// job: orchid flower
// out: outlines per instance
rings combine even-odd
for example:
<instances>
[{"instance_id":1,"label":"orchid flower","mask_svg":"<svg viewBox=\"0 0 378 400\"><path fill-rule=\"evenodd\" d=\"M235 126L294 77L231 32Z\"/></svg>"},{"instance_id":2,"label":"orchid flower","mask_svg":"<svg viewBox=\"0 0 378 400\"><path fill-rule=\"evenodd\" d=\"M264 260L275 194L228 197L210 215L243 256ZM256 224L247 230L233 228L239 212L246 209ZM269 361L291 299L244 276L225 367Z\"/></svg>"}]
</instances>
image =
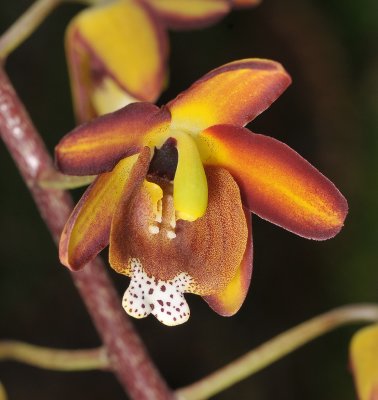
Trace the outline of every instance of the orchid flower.
<instances>
[{"instance_id":1,"label":"orchid flower","mask_svg":"<svg viewBox=\"0 0 378 400\"><path fill-rule=\"evenodd\" d=\"M166 80L167 68L168 39L166 28L181 29L201 28L216 22L229 12L231 7L252 6L257 4L256 0L117 0L88 8L77 15L70 23L66 33L66 50L76 117L80 123L98 116L118 109L132 102L139 101L155 102L162 90Z\"/></svg>"},{"instance_id":2,"label":"orchid flower","mask_svg":"<svg viewBox=\"0 0 378 400\"><path fill-rule=\"evenodd\" d=\"M354 375L355 383L359 400L378 400L378 323L359 330L353 337L350 346L350 357L352 369Z\"/></svg>"},{"instance_id":3,"label":"orchid flower","mask_svg":"<svg viewBox=\"0 0 378 400\"><path fill-rule=\"evenodd\" d=\"M161 109L146 102L136 103L80 126L64 137L56 148L56 164L63 173L75 175L99 175L80 200L64 228L60 243L60 261L72 270L78 270L110 243L109 256L110 265L118 272L132 278L123 298L123 305L127 313L140 319L151 313L164 324L173 325L185 322L190 314L183 293L200 294L217 313L226 316L236 313L245 299L252 273L252 245L250 211L269 221L306 238L322 240L333 237L342 227L347 211L347 202L332 183L291 148L273 138L252 132L243 127L272 104L291 83L290 77L279 63L261 59L245 59L227 64L211 71Z\"/></svg>"}]
</instances>

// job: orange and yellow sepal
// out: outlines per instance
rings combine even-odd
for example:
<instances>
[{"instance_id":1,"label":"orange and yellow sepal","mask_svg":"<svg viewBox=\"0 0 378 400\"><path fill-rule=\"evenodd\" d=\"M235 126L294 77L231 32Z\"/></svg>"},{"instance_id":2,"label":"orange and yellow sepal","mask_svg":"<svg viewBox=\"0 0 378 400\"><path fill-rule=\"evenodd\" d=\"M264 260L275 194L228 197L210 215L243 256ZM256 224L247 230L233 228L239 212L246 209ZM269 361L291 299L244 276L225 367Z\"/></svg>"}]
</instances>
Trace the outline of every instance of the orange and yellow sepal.
<instances>
[{"instance_id":1,"label":"orange and yellow sepal","mask_svg":"<svg viewBox=\"0 0 378 400\"><path fill-rule=\"evenodd\" d=\"M208 73L198 80L190 87L167 104L172 116L172 127L179 129L184 129L194 133L198 133L212 125L221 124L233 124L239 126L244 126L264 111L284 92L291 82L290 77L281 64L270 60L260 59L245 59L226 64Z\"/></svg>"},{"instance_id":2,"label":"orange and yellow sepal","mask_svg":"<svg viewBox=\"0 0 378 400\"><path fill-rule=\"evenodd\" d=\"M168 130L170 120L170 115L167 109L160 109L153 104L141 102L131 104L126 107L97 119L81 125L65 136L55 148L55 157L57 168L65 174L74 175L95 175L112 170L121 159L137 153L143 148L146 135L158 135Z\"/></svg>"},{"instance_id":3,"label":"orange and yellow sepal","mask_svg":"<svg viewBox=\"0 0 378 400\"><path fill-rule=\"evenodd\" d=\"M348 211L347 201L334 184L290 147L276 139L263 135L253 133L245 128L228 125L215 125L205 130L196 138L204 164L220 166L228 169L237 181L241 190L244 203L252 212L269 221L303 237L320 240L328 239L336 235L342 227Z\"/></svg>"},{"instance_id":4,"label":"orange and yellow sepal","mask_svg":"<svg viewBox=\"0 0 378 400\"><path fill-rule=\"evenodd\" d=\"M361 400L378 400L378 323L364 328L360 330L354 335L350 344L350 358L351 366L354 377L358 399Z\"/></svg>"}]
</instances>

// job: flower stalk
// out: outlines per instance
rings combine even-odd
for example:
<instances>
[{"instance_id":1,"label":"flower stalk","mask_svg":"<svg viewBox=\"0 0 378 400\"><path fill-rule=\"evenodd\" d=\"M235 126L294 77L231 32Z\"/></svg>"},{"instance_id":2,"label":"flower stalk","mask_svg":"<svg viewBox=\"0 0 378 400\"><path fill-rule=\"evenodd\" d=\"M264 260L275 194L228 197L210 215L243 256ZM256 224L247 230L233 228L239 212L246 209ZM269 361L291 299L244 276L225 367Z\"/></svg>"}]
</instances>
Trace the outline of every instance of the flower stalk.
<instances>
[{"instance_id":1,"label":"flower stalk","mask_svg":"<svg viewBox=\"0 0 378 400\"><path fill-rule=\"evenodd\" d=\"M144 400L153 398L159 400L172 399L172 394L152 362L134 328L119 305L120 300L109 278L105 272L103 264L99 259L95 259L88 267L79 272L71 275L87 307L89 313L107 351L111 369L117 377L122 386L132 399ZM41 175L53 170L53 164L42 140L33 125L5 72L0 67L0 134L15 162L35 201L38 208L56 243L65 224L72 210L72 201L68 193L60 190L48 190L40 187L38 181Z\"/></svg>"},{"instance_id":2,"label":"flower stalk","mask_svg":"<svg viewBox=\"0 0 378 400\"><path fill-rule=\"evenodd\" d=\"M314 339L344 325L351 324L378 321L378 305L372 304L356 304L337 308L313 318L285 332L266 342L237 359L231 363L197 382L176 391L176 395L179 400L199 400L206 399L225 390L240 381L259 371Z\"/></svg>"},{"instance_id":3,"label":"flower stalk","mask_svg":"<svg viewBox=\"0 0 378 400\"><path fill-rule=\"evenodd\" d=\"M0 38L0 60L4 61L10 53L14 50L36 30L45 19L63 0L37 0L22 14Z\"/></svg>"},{"instance_id":4,"label":"flower stalk","mask_svg":"<svg viewBox=\"0 0 378 400\"><path fill-rule=\"evenodd\" d=\"M70 350L62 350L43 347L17 341L2 341L0 344L0 360L11 360L25 363L36 367L53 370L66 371L78 371L98 369L108 369L110 365L106 350L104 347L92 349Z\"/></svg>"}]
</instances>

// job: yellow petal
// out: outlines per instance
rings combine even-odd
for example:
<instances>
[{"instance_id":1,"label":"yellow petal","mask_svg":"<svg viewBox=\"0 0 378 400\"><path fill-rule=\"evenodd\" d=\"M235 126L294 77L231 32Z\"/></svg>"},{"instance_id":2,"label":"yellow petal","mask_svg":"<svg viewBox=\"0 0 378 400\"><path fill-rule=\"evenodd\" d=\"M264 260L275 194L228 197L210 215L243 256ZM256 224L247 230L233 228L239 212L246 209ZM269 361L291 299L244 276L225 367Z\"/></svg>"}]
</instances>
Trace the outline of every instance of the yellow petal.
<instances>
[{"instance_id":1,"label":"yellow petal","mask_svg":"<svg viewBox=\"0 0 378 400\"><path fill-rule=\"evenodd\" d=\"M142 101L150 101L154 102L161 92L164 80L167 51L167 39L165 30L161 23L143 2L135 0L118 0L94 7L90 7L76 16L69 25L66 35L66 48L76 112L80 121L91 119L101 112L101 106L111 94L116 96L112 101L116 107L120 97L120 92L124 92L126 97L121 100L124 105L128 95ZM100 110L94 108L99 104L98 97L105 93L105 99L100 101ZM109 81L103 82L104 77L112 81L112 87L109 91ZM101 88L96 92L96 88Z\"/></svg>"},{"instance_id":2,"label":"yellow petal","mask_svg":"<svg viewBox=\"0 0 378 400\"><path fill-rule=\"evenodd\" d=\"M138 165L138 169L148 168L149 158L149 149L145 148L141 155L134 155L121 160L116 166L113 171L99 175L95 181L87 190L75 208L66 224L61 236L59 248L59 254L61 262L66 266L73 270L77 270L81 268L92 259L104 248L108 245L112 218L125 184L128 180L134 165Z\"/></svg>"},{"instance_id":3,"label":"yellow petal","mask_svg":"<svg viewBox=\"0 0 378 400\"><path fill-rule=\"evenodd\" d=\"M350 349L350 355L355 382L359 400L378 400L378 324L376 324L359 330L354 336L351 342Z\"/></svg>"},{"instance_id":4,"label":"yellow petal","mask_svg":"<svg viewBox=\"0 0 378 400\"><path fill-rule=\"evenodd\" d=\"M275 139L264 135L255 134L244 128L227 125L215 125L205 130L196 137L198 147L205 165L218 165L228 169L238 183L241 190L244 203L253 212L265 219L301 236L312 239L321 240L329 239L337 234L342 227L348 211L348 205L346 200L333 183L324 176L291 148Z\"/></svg>"}]
</instances>

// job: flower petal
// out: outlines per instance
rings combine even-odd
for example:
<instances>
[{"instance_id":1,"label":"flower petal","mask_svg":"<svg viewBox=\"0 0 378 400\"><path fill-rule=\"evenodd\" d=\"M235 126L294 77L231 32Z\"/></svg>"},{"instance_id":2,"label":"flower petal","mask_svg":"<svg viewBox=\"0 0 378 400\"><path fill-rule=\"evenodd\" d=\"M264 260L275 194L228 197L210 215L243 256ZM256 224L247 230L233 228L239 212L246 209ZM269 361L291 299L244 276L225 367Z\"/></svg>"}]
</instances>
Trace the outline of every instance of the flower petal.
<instances>
[{"instance_id":1,"label":"flower petal","mask_svg":"<svg viewBox=\"0 0 378 400\"><path fill-rule=\"evenodd\" d=\"M61 236L59 248L59 256L62 263L69 268L73 270L77 270L81 268L92 259L104 248L109 244L109 238L111 221L120 196L128 179L134 179L135 175L142 174L147 171L150 157L150 151L146 147L141 154L131 156L120 161L116 166L112 172L101 174L87 190L75 208L67 222Z\"/></svg>"},{"instance_id":2,"label":"flower petal","mask_svg":"<svg viewBox=\"0 0 378 400\"><path fill-rule=\"evenodd\" d=\"M280 64L273 61L260 59L245 59L226 64L210 72L200 79L189 88L178 96L167 105L172 115L172 127L178 129L184 129L194 133L198 133L207 127L217 124L226 124L245 125L266 109L278 98L291 82L290 77Z\"/></svg>"},{"instance_id":3,"label":"flower petal","mask_svg":"<svg viewBox=\"0 0 378 400\"><path fill-rule=\"evenodd\" d=\"M202 159L205 164L221 166L228 169L239 184L245 203L251 211L263 218L303 237L320 240L331 238L339 232L343 225L348 209L347 201L332 183L297 153L286 145L272 138L262 135L254 134L247 129L228 125L218 125L210 128L201 133L198 138L198 143Z\"/></svg>"},{"instance_id":4,"label":"flower petal","mask_svg":"<svg viewBox=\"0 0 378 400\"><path fill-rule=\"evenodd\" d=\"M148 103L134 103L113 113L105 115L88 123L83 124L65 136L56 147L56 163L59 170L66 174L73 175L95 175L112 170L119 160L140 151L143 145L144 134L164 131L168 127L170 116L166 109L161 110L157 107Z\"/></svg>"},{"instance_id":5,"label":"flower petal","mask_svg":"<svg viewBox=\"0 0 378 400\"><path fill-rule=\"evenodd\" d=\"M188 291L202 295L209 295L224 289L236 273L243 257L247 243L248 233L238 187L232 177L225 169L209 167L205 170L209 186L209 202L205 215L193 222L180 220L172 224L174 213L172 194L165 187L161 205L163 218L156 218L154 204L159 197L154 195L144 182L127 186L114 214L111 230L109 257L110 264L118 272L131 276L130 259L137 259L148 276L160 281L170 281L182 273L186 273L193 280Z\"/></svg>"},{"instance_id":6,"label":"flower petal","mask_svg":"<svg viewBox=\"0 0 378 400\"><path fill-rule=\"evenodd\" d=\"M96 113L90 101L93 89L102 83L102 78L109 77L117 84L122 91L139 100L154 102L160 94L164 83L167 53L167 39L165 30L158 19L142 1L132 0L125 1L117 0L110 3L88 8L80 13L71 21L66 34L66 49L75 104L75 108L81 121L91 119Z\"/></svg>"},{"instance_id":7,"label":"flower petal","mask_svg":"<svg viewBox=\"0 0 378 400\"><path fill-rule=\"evenodd\" d=\"M148 2L152 7L160 16L169 28L178 29L187 29L204 27L216 22L226 15L230 11L230 6L228 0L162 0L148 0Z\"/></svg>"},{"instance_id":8,"label":"flower petal","mask_svg":"<svg viewBox=\"0 0 378 400\"><path fill-rule=\"evenodd\" d=\"M350 345L350 357L358 396L359 400L378 400L378 324L374 324L358 331L353 338Z\"/></svg>"},{"instance_id":9,"label":"flower petal","mask_svg":"<svg viewBox=\"0 0 378 400\"><path fill-rule=\"evenodd\" d=\"M231 316L238 312L246 297L250 284L252 272L253 258L252 232L251 219L251 215L249 211L245 211L245 215L248 228L248 237L247 244L242 261L235 275L225 289L219 292L209 296L204 296L203 298L214 311L223 316Z\"/></svg>"}]
</instances>

